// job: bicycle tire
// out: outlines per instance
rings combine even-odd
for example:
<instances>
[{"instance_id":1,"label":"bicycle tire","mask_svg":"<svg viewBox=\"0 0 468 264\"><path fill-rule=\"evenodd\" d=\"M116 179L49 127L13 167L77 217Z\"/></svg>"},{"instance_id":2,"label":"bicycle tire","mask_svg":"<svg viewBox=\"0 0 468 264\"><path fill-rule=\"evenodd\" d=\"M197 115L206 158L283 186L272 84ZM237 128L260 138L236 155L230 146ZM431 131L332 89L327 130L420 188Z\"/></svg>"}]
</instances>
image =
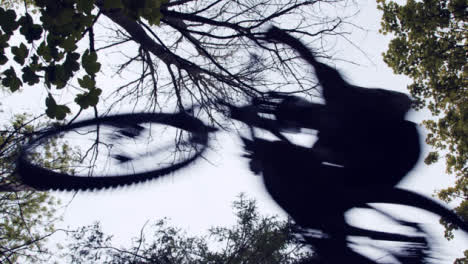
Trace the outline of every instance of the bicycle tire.
<instances>
[{"instance_id":1,"label":"bicycle tire","mask_svg":"<svg viewBox=\"0 0 468 264\"><path fill-rule=\"evenodd\" d=\"M445 218L452 223L465 232L468 233L468 223L462 219L456 214L439 203L418 193L409 190L398 188L384 188L379 189L353 190L352 203L349 204L355 206L353 207L358 208L362 205L370 203L385 203L399 205L403 205L427 211ZM352 209L352 206L348 207Z\"/></svg>"},{"instance_id":2,"label":"bicycle tire","mask_svg":"<svg viewBox=\"0 0 468 264\"><path fill-rule=\"evenodd\" d=\"M16 171L25 185L32 187L37 190L64 190L68 191L77 190L85 190L109 188L114 188L146 181L166 175L183 168L190 164L202 155L206 149L208 142L208 133L216 131L216 129L206 125L198 119L185 113L167 114L169 113L139 113L137 114L122 114L102 117L81 121L61 127L49 129L42 132L39 136L23 147L16 164ZM56 135L82 127L100 124L125 124L125 122L135 124L147 122L148 123L161 124L178 128L188 132L196 136L198 144L202 146L194 155L187 159L171 165L154 170L134 174L120 175L113 175L90 177L75 176L65 173L56 172L32 163L28 158L28 154L35 145L39 145L43 141Z\"/></svg>"},{"instance_id":3,"label":"bicycle tire","mask_svg":"<svg viewBox=\"0 0 468 264\"><path fill-rule=\"evenodd\" d=\"M386 188L378 190L353 190L348 193L348 197L353 197L347 204L346 208L363 208L376 209L367 205L368 203L405 205L415 208L424 210L445 218L455 224L462 230L468 233L468 224L460 218L453 212L435 201L412 191L398 188ZM358 227L345 223L345 237L352 236L363 237L367 237L374 241L379 241L400 242L404 250L408 250L408 252L395 250L394 252L389 251L384 247L379 248L387 253L389 256L406 260L401 263L427 263L424 261L435 258L431 256L432 248L428 242L429 237L427 232L422 230L420 224L399 219L388 214L391 220L395 221L404 226L415 228L418 234L408 235L394 232L378 231L370 229ZM366 260L366 256L354 251L347 245L349 255L347 257L360 259L360 263L378 263L371 260ZM309 238L305 237L306 243L314 247L323 243L322 238ZM320 257L327 259L329 256L325 254ZM349 259L345 259L349 262Z\"/></svg>"},{"instance_id":4,"label":"bicycle tire","mask_svg":"<svg viewBox=\"0 0 468 264\"><path fill-rule=\"evenodd\" d=\"M435 201L415 192L398 188L385 188L387 189L373 191L363 194L362 191L358 191L357 199L353 199L355 204L354 208L368 208L384 214L386 216L397 223L401 226L413 228L416 233L410 234L403 234L399 232L394 232L378 231L354 226L346 223L346 236L368 237L372 241L383 241L400 243L401 249L397 250L384 246L374 248L382 250L386 257L391 257L396 259L402 263L428 263L435 260L439 260L430 241L431 236L428 231L422 229L422 224L415 222L411 222L399 219L390 213L386 213L372 206L367 206L367 203L405 205L414 208L424 210L446 218L457 226L463 231L468 232L468 225L459 217L453 212Z\"/></svg>"}]
</instances>

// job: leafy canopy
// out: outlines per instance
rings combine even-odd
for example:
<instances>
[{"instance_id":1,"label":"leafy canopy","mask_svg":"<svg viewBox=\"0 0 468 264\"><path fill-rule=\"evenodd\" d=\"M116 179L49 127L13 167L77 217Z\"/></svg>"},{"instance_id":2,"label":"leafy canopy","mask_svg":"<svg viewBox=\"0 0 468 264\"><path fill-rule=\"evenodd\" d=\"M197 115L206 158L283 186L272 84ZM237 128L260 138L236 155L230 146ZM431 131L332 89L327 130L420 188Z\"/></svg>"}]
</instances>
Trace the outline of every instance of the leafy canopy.
<instances>
[{"instance_id":1,"label":"leafy canopy","mask_svg":"<svg viewBox=\"0 0 468 264\"><path fill-rule=\"evenodd\" d=\"M15 115L10 123L3 124L0 133L0 248L0 263L15 263L27 260L36 263L47 258L51 253L44 244L47 238L56 231L54 224L57 219L55 214L59 201L46 192L37 192L22 185L15 173L15 165L20 146L30 140L32 133L38 128L27 114ZM66 144L53 140L44 145L43 151L33 156L35 162L49 168L53 168L69 172L71 162L76 159L74 151Z\"/></svg>"},{"instance_id":2,"label":"leafy canopy","mask_svg":"<svg viewBox=\"0 0 468 264\"><path fill-rule=\"evenodd\" d=\"M407 87L416 101L415 108L420 109L426 106L434 116L434 120L427 120L423 122L429 132L425 141L436 149L425 158L427 165L437 162L441 152L445 154L447 173L453 173L457 175L455 186L442 190L438 194L441 199L447 202L456 199L461 202L455 210L459 215L468 221L468 92L468 64L466 55L468 51L468 2L464 0L426 0L422 1L408 0L404 6L390 0L377 0L378 7L383 13L381 24L381 31L384 35L389 33L393 35L387 51L383 54L384 60L396 73L406 75L413 79L413 83ZM453 238L452 230L455 228L442 220L447 229L445 236L449 239Z\"/></svg>"},{"instance_id":3,"label":"leafy canopy","mask_svg":"<svg viewBox=\"0 0 468 264\"><path fill-rule=\"evenodd\" d=\"M3 5L11 8L9 9L0 8L0 65L6 65L9 61L8 50L13 57L14 63L1 72L1 84L13 92L18 90L25 84L31 85L38 84L42 79L49 90L52 88L63 89L81 67L87 73L77 80L80 86L86 91L77 95L74 101L83 109L94 106L98 103L101 89L97 88L94 79L95 75L100 71L101 65L93 46L83 51L79 51L77 43L90 31L99 14L95 9L95 5L100 5L104 10L118 9L127 16L135 20L144 19L151 25L158 25L162 16L160 12L160 6L168 0L147 0L143 1L121 0L38 0L26 2L38 15L39 22L35 20L28 10L22 15L12 8L15 3L11 1ZM50 118L63 119L71 110L65 105L58 105L50 93L46 100L47 114ZM9 46L14 35L20 35L23 39L18 45Z\"/></svg>"},{"instance_id":4,"label":"leafy canopy","mask_svg":"<svg viewBox=\"0 0 468 264\"><path fill-rule=\"evenodd\" d=\"M467 3L463 0L433 0L419 1L409 0L406 5L401 6L392 1L379 0L379 9L383 11L381 32L394 34L394 38L390 42L388 50L384 55L384 61L397 73L411 77L414 81L408 88L416 100L416 109L427 106L434 116L442 116L438 121L425 121L425 125L431 131L426 142L440 150L448 150L447 159L447 172L467 175L468 171L467 163L468 157L468 72L466 56L467 49L468 19ZM433 153L426 160L427 164L437 161L438 155Z\"/></svg>"}]
</instances>

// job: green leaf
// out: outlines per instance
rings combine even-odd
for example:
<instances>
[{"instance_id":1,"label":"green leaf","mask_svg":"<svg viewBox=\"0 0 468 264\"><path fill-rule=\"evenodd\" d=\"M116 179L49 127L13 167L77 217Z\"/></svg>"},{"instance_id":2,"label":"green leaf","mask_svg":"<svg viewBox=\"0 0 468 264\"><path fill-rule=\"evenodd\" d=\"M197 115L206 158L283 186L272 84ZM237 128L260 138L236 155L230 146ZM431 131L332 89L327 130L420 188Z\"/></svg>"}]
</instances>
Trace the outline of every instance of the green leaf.
<instances>
[{"instance_id":1,"label":"green leaf","mask_svg":"<svg viewBox=\"0 0 468 264\"><path fill-rule=\"evenodd\" d=\"M96 106L99 101L99 97L102 92L102 90L98 88L93 88L95 89L92 89L88 92L82 94L78 94L76 98L75 97L75 102L79 105L84 109L86 109L90 106Z\"/></svg>"},{"instance_id":2,"label":"green leaf","mask_svg":"<svg viewBox=\"0 0 468 264\"><path fill-rule=\"evenodd\" d=\"M3 73L6 77L2 79L2 85L6 86L4 87L9 87L12 92L14 92L18 90L22 85L22 84L21 80L17 77L16 73L13 67L10 67L10 69L5 70Z\"/></svg>"},{"instance_id":3,"label":"green leaf","mask_svg":"<svg viewBox=\"0 0 468 264\"><path fill-rule=\"evenodd\" d=\"M28 43L32 43L34 40L38 40L41 38L42 32L42 28L40 25L34 24L32 17L28 14L26 14L26 15L20 18L19 23L21 24L20 33L25 37L28 42Z\"/></svg>"},{"instance_id":4,"label":"green leaf","mask_svg":"<svg viewBox=\"0 0 468 264\"><path fill-rule=\"evenodd\" d=\"M38 75L35 72L30 66L27 66L22 69L23 73L22 78L24 83L25 82L29 84L27 85L33 85L39 83L40 80Z\"/></svg>"},{"instance_id":5,"label":"green leaf","mask_svg":"<svg viewBox=\"0 0 468 264\"><path fill-rule=\"evenodd\" d=\"M7 63L8 61L8 59L4 54L0 53L0 65L3 65Z\"/></svg>"},{"instance_id":6,"label":"green leaf","mask_svg":"<svg viewBox=\"0 0 468 264\"><path fill-rule=\"evenodd\" d=\"M438 161L439 157L439 156L438 152L430 152L425 159L424 162L428 165L432 164Z\"/></svg>"},{"instance_id":7,"label":"green leaf","mask_svg":"<svg viewBox=\"0 0 468 264\"><path fill-rule=\"evenodd\" d=\"M76 46L74 37L70 36L70 37L64 39L60 45L65 51L69 52L73 51L77 49L77 46Z\"/></svg>"},{"instance_id":8,"label":"green leaf","mask_svg":"<svg viewBox=\"0 0 468 264\"><path fill-rule=\"evenodd\" d=\"M63 120L66 116L67 114L71 112L71 110L65 105L57 105L56 111L55 112L55 116L57 120Z\"/></svg>"},{"instance_id":9,"label":"green leaf","mask_svg":"<svg viewBox=\"0 0 468 264\"><path fill-rule=\"evenodd\" d=\"M28 54L29 53L27 48L22 42L19 47L12 47L11 50L13 55L14 53L14 60L20 64L21 65L23 65Z\"/></svg>"},{"instance_id":10,"label":"green leaf","mask_svg":"<svg viewBox=\"0 0 468 264\"><path fill-rule=\"evenodd\" d=\"M57 119L58 120L63 120L66 116L67 114L71 112L69 108L65 105L57 105L57 104L53 97L49 94L49 95L46 99L46 107L47 105L46 113L48 117Z\"/></svg>"},{"instance_id":11,"label":"green leaf","mask_svg":"<svg viewBox=\"0 0 468 264\"><path fill-rule=\"evenodd\" d=\"M55 100L54 99L50 94L46 99L46 101L45 101L47 109L46 108L46 113L50 118L54 118L55 116L55 109L57 105Z\"/></svg>"},{"instance_id":12,"label":"green leaf","mask_svg":"<svg viewBox=\"0 0 468 264\"><path fill-rule=\"evenodd\" d=\"M69 80L72 76L69 71L68 72L64 65L56 65L52 64L42 69L45 71L45 82L48 87L52 84L56 85L56 88L59 89L65 87Z\"/></svg>"},{"instance_id":13,"label":"green leaf","mask_svg":"<svg viewBox=\"0 0 468 264\"><path fill-rule=\"evenodd\" d=\"M47 46L46 42L42 42L39 46L37 50L37 54L43 58L46 62L50 62L52 59L51 52L48 45Z\"/></svg>"},{"instance_id":14,"label":"green leaf","mask_svg":"<svg viewBox=\"0 0 468 264\"><path fill-rule=\"evenodd\" d=\"M79 57L80 59L80 54L79 54L75 52L68 52L66 58L65 62L64 62L63 66L66 71L69 78L71 78L74 72L78 71L80 69L80 65L78 62Z\"/></svg>"},{"instance_id":15,"label":"green leaf","mask_svg":"<svg viewBox=\"0 0 468 264\"><path fill-rule=\"evenodd\" d=\"M45 84L50 88L51 83L54 83L56 79L56 70L55 65L50 65L46 67L45 66L44 71L45 75L44 73Z\"/></svg>"},{"instance_id":16,"label":"green leaf","mask_svg":"<svg viewBox=\"0 0 468 264\"><path fill-rule=\"evenodd\" d=\"M58 46L60 45L61 41L61 37L56 35L50 34L48 34L47 38L47 42L48 48L50 52L51 57L56 61L60 61L64 57L64 53L59 51Z\"/></svg>"},{"instance_id":17,"label":"green leaf","mask_svg":"<svg viewBox=\"0 0 468 264\"><path fill-rule=\"evenodd\" d=\"M68 81L71 77L72 76L68 75L66 70L64 66L62 65L56 65L56 69L55 73L56 75L56 79L54 83L55 84L57 89L60 89L65 87Z\"/></svg>"},{"instance_id":18,"label":"green leaf","mask_svg":"<svg viewBox=\"0 0 468 264\"><path fill-rule=\"evenodd\" d=\"M19 25L16 21L16 14L14 10L10 9L6 11L2 8L0 8L0 26L5 33L9 35L10 35L17 29Z\"/></svg>"},{"instance_id":19,"label":"green leaf","mask_svg":"<svg viewBox=\"0 0 468 264\"><path fill-rule=\"evenodd\" d=\"M160 8L163 1L153 0L149 0L145 2L145 6L142 10L142 16L147 19L150 25L159 25L161 20L163 16L161 12L160 13Z\"/></svg>"},{"instance_id":20,"label":"green leaf","mask_svg":"<svg viewBox=\"0 0 468 264\"><path fill-rule=\"evenodd\" d=\"M93 76L98 72L99 72L101 65L98 61L97 63L97 55L95 52L91 52L88 50L86 50L82 57L82 65L85 70L89 75Z\"/></svg>"},{"instance_id":21,"label":"green leaf","mask_svg":"<svg viewBox=\"0 0 468 264\"><path fill-rule=\"evenodd\" d=\"M95 80L94 80L90 77L92 76L86 75L81 79L79 77L78 81L81 87L84 88L88 89L90 90L94 88L96 84Z\"/></svg>"},{"instance_id":22,"label":"green leaf","mask_svg":"<svg viewBox=\"0 0 468 264\"><path fill-rule=\"evenodd\" d=\"M2 34L0 31L0 49L5 49L3 48L9 47L9 46L8 42L11 36L11 35L6 34Z\"/></svg>"},{"instance_id":23,"label":"green leaf","mask_svg":"<svg viewBox=\"0 0 468 264\"><path fill-rule=\"evenodd\" d=\"M68 81L71 75L67 75L67 73L63 65L56 65L52 64L42 69L45 71L45 76L44 76L46 84L49 88L51 84L55 84L58 89L65 87L65 86Z\"/></svg>"},{"instance_id":24,"label":"green leaf","mask_svg":"<svg viewBox=\"0 0 468 264\"><path fill-rule=\"evenodd\" d=\"M32 43L32 40L39 40L41 37L43 29L42 28L40 25L34 24L34 26L33 24L29 30L28 41L28 42Z\"/></svg>"}]
</instances>

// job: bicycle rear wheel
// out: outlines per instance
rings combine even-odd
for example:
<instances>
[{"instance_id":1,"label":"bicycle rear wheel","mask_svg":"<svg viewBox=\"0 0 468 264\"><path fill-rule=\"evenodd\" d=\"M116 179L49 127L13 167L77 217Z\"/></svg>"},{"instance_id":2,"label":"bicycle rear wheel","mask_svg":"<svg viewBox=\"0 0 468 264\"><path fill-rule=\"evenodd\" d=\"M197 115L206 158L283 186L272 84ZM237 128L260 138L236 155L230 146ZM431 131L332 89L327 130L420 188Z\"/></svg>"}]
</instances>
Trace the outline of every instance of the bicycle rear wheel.
<instances>
[{"instance_id":1,"label":"bicycle rear wheel","mask_svg":"<svg viewBox=\"0 0 468 264\"><path fill-rule=\"evenodd\" d=\"M393 213L385 210L378 209L374 205L380 206L385 204L402 205L426 211L437 215L446 219L468 233L468 227L467 223L453 212L437 202L420 194L408 190L397 188L378 188L372 189L351 190L348 196L352 198L348 208L361 209L368 209L377 213L393 223L392 225L387 225L386 231L377 231L373 227L369 229L348 224L346 227L346 234L351 237L358 238L366 237L368 242L363 244L357 243L353 244L359 248L366 247L380 252L382 256L392 257L403 263L425 263L431 259L436 260L439 253L432 243L433 236L429 231L425 229L423 224L400 218ZM400 231L389 231L394 228L400 228ZM354 224L361 224L355 221Z\"/></svg>"},{"instance_id":2,"label":"bicycle rear wheel","mask_svg":"<svg viewBox=\"0 0 468 264\"><path fill-rule=\"evenodd\" d=\"M434 200L412 191L398 188L376 188L372 189L368 189L358 190L353 190L351 195L353 195L352 203L357 207L370 203L403 205L427 211L440 216L451 222L468 234L468 223L462 219L455 213Z\"/></svg>"},{"instance_id":3,"label":"bicycle rear wheel","mask_svg":"<svg viewBox=\"0 0 468 264\"><path fill-rule=\"evenodd\" d=\"M110 188L132 184L156 178L173 172L187 166L200 157L205 150L208 143L208 133L216 130L205 125L200 120L183 113L174 114L158 113L140 113L138 114L125 114L101 117L47 130L42 133L23 148L17 163L17 172L20 176L23 183L38 190L80 190ZM47 146L51 144L65 144L70 148L77 150L79 154L72 161L68 160L65 164L45 163L37 159L37 153L47 151Z\"/></svg>"}]
</instances>

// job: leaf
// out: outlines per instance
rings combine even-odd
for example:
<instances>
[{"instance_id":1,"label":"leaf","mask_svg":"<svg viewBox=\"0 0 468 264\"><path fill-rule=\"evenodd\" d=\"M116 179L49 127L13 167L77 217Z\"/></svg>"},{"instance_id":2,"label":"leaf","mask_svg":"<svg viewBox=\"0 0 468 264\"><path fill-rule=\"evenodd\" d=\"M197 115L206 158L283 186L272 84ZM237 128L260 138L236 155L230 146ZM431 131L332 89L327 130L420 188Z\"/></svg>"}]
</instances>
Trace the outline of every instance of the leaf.
<instances>
[{"instance_id":1,"label":"leaf","mask_svg":"<svg viewBox=\"0 0 468 264\"><path fill-rule=\"evenodd\" d=\"M64 52L60 52L58 48L56 48L60 45L61 41L61 37L56 35L50 34L48 34L47 37L47 45L50 52L51 57L56 61L60 61L64 56Z\"/></svg>"},{"instance_id":2,"label":"leaf","mask_svg":"<svg viewBox=\"0 0 468 264\"><path fill-rule=\"evenodd\" d=\"M429 165L434 163L438 161L439 157L439 156L438 152L430 152L427 156L424 161L425 163L425 164Z\"/></svg>"},{"instance_id":3,"label":"leaf","mask_svg":"<svg viewBox=\"0 0 468 264\"><path fill-rule=\"evenodd\" d=\"M27 85L33 85L39 83L40 80L38 75L35 72L30 66L27 66L22 69L23 73L22 78L24 83L25 82L29 84Z\"/></svg>"},{"instance_id":4,"label":"leaf","mask_svg":"<svg viewBox=\"0 0 468 264\"><path fill-rule=\"evenodd\" d=\"M9 87L12 92L14 92L18 90L22 85L22 84L21 80L17 77L16 73L13 67L10 67L10 69L4 71L3 73L6 77L2 79L2 85L6 86L4 87Z\"/></svg>"},{"instance_id":5,"label":"leaf","mask_svg":"<svg viewBox=\"0 0 468 264\"><path fill-rule=\"evenodd\" d=\"M34 24L32 17L28 14L26 14L26 15L20 18L19 22L21 26L20 31L21 34L25 37L28 42L28 43L32 43L34 40L38 40L41 38L42 32L42 28L39 24Z\"/></svg>"},{"instance_id":6,"label":"leaf","mask_svg":"<svg viewBox=\"0 0 468 264\"><path fill-rule=\"evenodd\" d=\"M161 12L160 13L160 8L163 1L151 0L145 2L145 6L143 10L142 11L143 17L147 19L150 25L159 25L161 20L163 16Z\"/></svg>"},{"instance_id":7,"label":"leaf","mask_svg":"<svg viewBox=\"0 0 468 264\"><path fill-rule=\"evenodd\" d=\"M9 46L8 42L11 36L11 35L6 34L2 34L0 31L0 49L5 49L3 48L9 47Z\"/></svg>"},{"instance_id":8,"label":"leaf","mask_svg":"<svg viewBox=\"0 0 468 264\"><path fill-rule=\"evenodd\" d=\"M46 43L47 42L42 42L39 46L37 50L37 54L43 58L46 62L50 62L52 59L51 53L49 47Z\"/></svg>"},{"instance_id":9,"label":"leaf","mask_svg":"<svg viewBox=\"0 0 468 264\"><path fill-rule=\"evenodd\" d=\"M79 105L84 109L86 109L90 106L96 106L99 101L99 97L102 92L102 90L98 88L93 88L95 89L92 89L88 92L82 94L78 94L76 98L75 97L75 102Z\"/></svg>"},{"instance_id":10,"label":"leaf","mask_svg":"<svg viewBox=\"0 0 468 264\"><path fill-rule=\"evenodd\" d=\"M2 29L6 34L10 35L17 29L19 25L16 21L16 14L14 10L10 9L6 11L2 8L0 8L0 25Z\"/></svg>"},{"instance_id":11,"label":"leaf","mask_svg":"<svg viewBox=\"0 0 468 264\"><path fill-rule=\"evenodd\" d=\"M63 120L66 116L67 114L71 112L71 110L65 105L57 105L56 111L55 112L55 116L57 120Z\"/></svg>"},{"instance_id":12,"label":"leaf","mask_svg":"<svg viewBox=\"0 0 468 264\"><path fill-rule=\"evenodd\" d=\"M65 105L57 105L57 104L53 97L49 93L49 95L46 99L46 107L47 105L46 113L50 118L54 118L58 120L63 120L66 116L67 114L71 112L69 108Z\"/></svg>"},{"instance_id":13,"label":"leaf","mask_svg":"<svg viewBox=\"0 0 468 264\"><path fill-rule=\"evenodd\" d=\"M46 84L49 88L51 84L53 84L59 89L65 87L69 80L72 76L66 69L64 65L57 65L51 64L48 66L43 68L45 74L44 76Z\"/></svg>"},{"instance_id":14,"label":"leaf","mask_svg":"<svg viewBox=\"0 0 468 264\"><path fill-rule=\"evenodd\" d=\"M60 45L65 51L69 52L73 51L77 49L77 46L76 46L74 37L70 36L70 37L64 39Z\"/></svg>"},{"instance_id":15,"label":"leaf","mask_svg":"<svg viewBox=\"0 0 468 264\"><path fill-rule=\"evenodd\" d=\"M56 65L55 73L56 79L54 83L56 85L57 89L61 89L61 88L65 87L68 81L71 77L72 76L68 75L66 70L64 66L62 65Z\"/></svg>"},{"instance_id":16,"label":"leaf","mask_svg":"<svg viewBox=\"0 0 468 264\"><path fill-rule=\"evenodd\" d=\"M86 50L82 57L82 65L85 70L89 75L93 76L98 72L99 72L101 65L98 61L97 63L97 55L95 52L91 52L88 50Z\"/></svg>"},{"instance_id":17,"label":"leaf","mask_svg":"<svg viewBox=\"0 0 468 264\"><path fill-rule=\"evenodd\" d=\"M66 71L70 73L70 75L79 70L80 69L80 65L78 62L79 57L80 59L80 54L79 54L75 52L68 52L66 58L66 59L63 65Z\"/></svg>"},{"instance_id":18,"label":"leaf","mask_svg":"<svg viewBox=\"0 0 468 264\"><path fill-rule=\"evenodd\" d=\"M0 65L3 65L7 63L8 61L8 59L4 54L0 53Z\"/></svg>"},{"instance_id":19,"label":"leaf","mask_svg":"<svg viewBox=\"0 0 468 264\"><path fill-rule=\"evenodd\" d=\"M160 25L160 22L163 17L162 12L161 14L158 10L158 12L154 12L149 16L147 18L150 25Z\"/></svg>"},{"instance_id":20,"label":"leaf","mask_svg":"<svg viewBox=\"0 0 468 264\"><path fill-rule=\"evenodd\" d=\"M55 100L54 99L50 94L46 99L46 101L45 101L47 109L46 108L46 113L50 118L54 118L55 116L55 109L57 105Z\"/></svg>"},{"instance_id":21,"label":"leaf","mask_svg":"<svg viewBox=\"0 0 468 264\"><path fill-rule=\"evenodd\" d=\"M90 90L94 88L96 84L95 80L92 79L89 75L85 75L81 80L79 77L78 82L82 88L90 89Z\"/></svg>"},{"instance_id":22,"label":"leaf","mask_svg":"<svg viewBox=\"0 0 468 264\"><path fill-rule=\"evenodd\" d=\"M56 79L56 69L55 65L52 64L44 68L44 72L45 72L44 76L46 85L49 87L50 87L51 83L55 83Z\"/></svg>"},{"instance_id":23,"label":"leaf","mask_svg":"<svg viewBox=\"0 0 468 264\"><path fill-rule=\"evenodd\" d=\"M21 43L19 47L12 47L11 50L13 55L14 53L14 60L20 64L21 65L25 64L25 60L29 52L26 46L22 43Z\"/></svg>"}]
</instances>

